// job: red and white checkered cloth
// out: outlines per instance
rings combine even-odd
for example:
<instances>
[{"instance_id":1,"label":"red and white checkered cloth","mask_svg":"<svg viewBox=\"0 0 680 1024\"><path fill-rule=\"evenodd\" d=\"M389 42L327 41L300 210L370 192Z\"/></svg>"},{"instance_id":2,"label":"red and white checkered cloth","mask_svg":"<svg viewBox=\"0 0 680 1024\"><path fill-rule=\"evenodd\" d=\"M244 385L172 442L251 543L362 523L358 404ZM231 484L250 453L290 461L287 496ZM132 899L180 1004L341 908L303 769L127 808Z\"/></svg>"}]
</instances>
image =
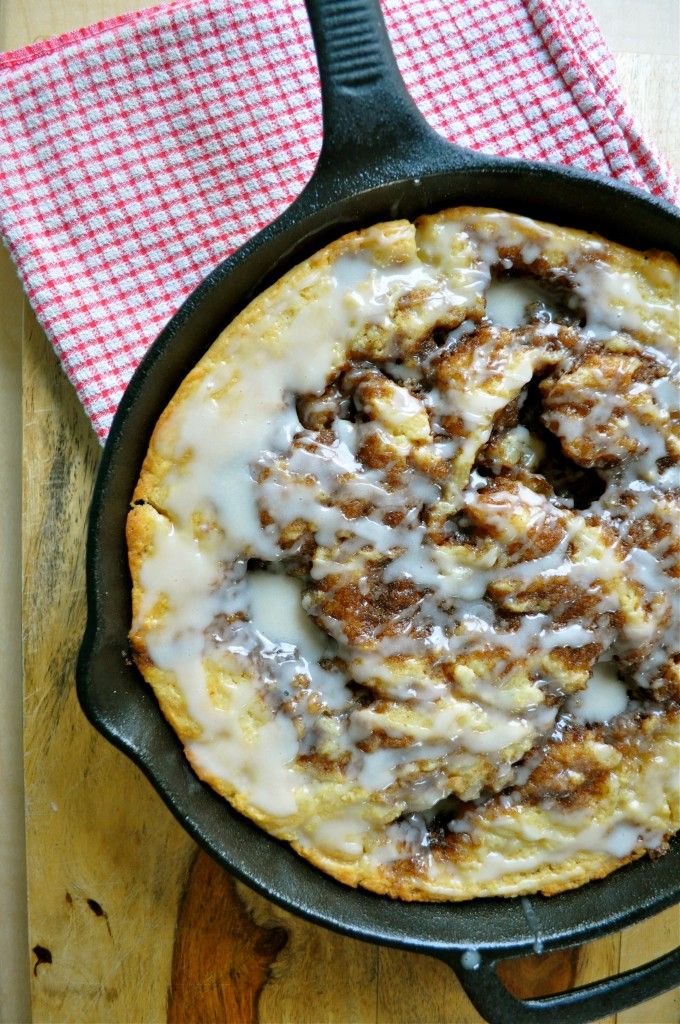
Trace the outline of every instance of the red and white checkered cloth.
<instances>
[{"instance_id":1,"label":"red and white checkered cloth","mask_svg":"<svg viewBox=\"0 0 680 1024\"><path fill-rule=\"evenodd\" d=\"M321 129L317 72L303 0L178 0L170 5L127 15L0 57L0 226L32 304L102 440L124 388L148 346L195 285L221 260L285 209L310 177L320 145ZM617 177L672 201L678 193L669 169L642 136L616 85L613 61L587 8L578 0L383 0L383 9L399 66L416 103L434 128L466 146L503 155L570 163Z\"/></svg>"}]
</instances>

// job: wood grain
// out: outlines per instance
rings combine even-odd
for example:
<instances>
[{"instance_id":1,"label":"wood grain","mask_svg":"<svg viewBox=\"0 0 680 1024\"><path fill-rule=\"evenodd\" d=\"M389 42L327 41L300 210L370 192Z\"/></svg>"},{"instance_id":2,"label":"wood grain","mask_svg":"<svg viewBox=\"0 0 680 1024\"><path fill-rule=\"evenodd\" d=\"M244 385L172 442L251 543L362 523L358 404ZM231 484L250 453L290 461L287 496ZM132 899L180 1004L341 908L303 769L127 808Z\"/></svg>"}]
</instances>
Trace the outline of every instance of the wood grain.
<instances>
[{"instance_id":1,"label":"wood grain","mask_svg":"<svg viewBox=\"0 0 680 1024\"><path fill-rule=\"evenodd\" d=\"M288 940L288 932L276 923L260 925L239 895L235 882L202 850L194 858L188 877L186 889L180 906L175 935L168 1013L168 1024L220 1024L223 1020L235 1024L247 1024L259 1018L258 1006L261 993L270 976L272 965Z\"/></svg>"},{"instance_id":2,"label":"wood grain","mask_svg":"<svg viewBox=\"0 0 680 1024\"><path fill-rule=\"evenodd\" d=\"M680 906L676 905L665 912L635 926L624 930L621 934L620 970L627 970L645 963L680 945ZM680 1021L680 987L623 1012L618 1015L618 1024L664 1024L668 1022L675 1024Z\"/></svg>"},{"instance_id":3,"label":"wood grain","mask_svg":"<svg viewBox=\"0 0 680 1024\"><path fill-rule=\"evenodd\" d=\"M23 345L24 401L24 562L25 760L29 893L29 933L24 956L31 959L34 1021L60 1022L257 1022L261 1024L365 1024L474 1024L479 1020L447 966L414 954L380 948L335 935L289 915L231 879L192 844L139 773L90 728L76 704L73 686L74 661L84 621L83 562L85 520L99 449L74 394L25 301L9 285L3 288L8 328ZM678 4L673 0L626 0L626 19L612 0L590 0L605 32L620 27L618 65L642 122L676 163L680 164L676 89ZM673 910L631 929L572 951L526 958L504 968L504 978L518 995L537 994L588 981L660 954L678 941L679 915ZM0 8L0 45L6 49L145 4L145 0L4 0ZM619 1015L620 1024L670 1024L680 1019L677 992Z\"/></svg>"},{"instance_id":4,"label":"wood grain","mask_svg":"<svg viewBox=\"0 0 680 1024\"><path fill-rule=\"evenodd\" d=\"M3 729L0 745L0 851L0 976L0 1021L25 1021L29 1003L27 960L25 854L23 836L22 706L21 619L20 607L21 573L20 523L21 503L21 342L24 302L21 287L7 253L0 248L0 305L4 315L0 316L0 653L0 720Z\"/></svg>"},{"instance_id":5,"label":"wood grain","mask_svg":"<svg viewBox=\"0 0 680 1024\"><path fill-rule=\"evenodd\" d=\"M29 889L29 944L51 954L33 974L33 1021L162 1021L165 1017L177 908L194 847L137 770L88 725L77 703L74 688L74 664L84 624L84 531L94 472L101 452L73 391L32 314L28 313L24 344L24 431L27 456L24 463L24 610L26 823Z\"/></svg>"}]
</instances>

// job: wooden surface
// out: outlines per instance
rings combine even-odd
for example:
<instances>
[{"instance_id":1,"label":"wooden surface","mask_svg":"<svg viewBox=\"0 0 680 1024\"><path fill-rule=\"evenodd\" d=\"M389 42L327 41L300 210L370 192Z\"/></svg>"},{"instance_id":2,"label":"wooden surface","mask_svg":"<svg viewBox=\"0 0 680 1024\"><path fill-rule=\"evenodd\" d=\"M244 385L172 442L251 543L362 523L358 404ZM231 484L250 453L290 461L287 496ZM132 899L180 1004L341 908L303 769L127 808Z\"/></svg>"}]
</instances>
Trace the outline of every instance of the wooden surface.
<instances>
[{"instance_id":1,"label":"wooden surface","mask_svg":"<svg viewBox=\"0 0 680 1024\"><path fill-rule=\"evenodd\" d=\"M4 316L0 321L0 426L9 452L3 468L15 485L4 490L5 545L0 564L7 593L18 570L10 525L17 522L16 409L17 352L23 349L23 512L26 832L29 899L28 938L22 936L21 843L0 838L5 904L0 904L0 956L0 1020L26 1020L21 971L28 950L34 1021L97 1022L296 1022L472 1023L478 1019L449 969L426 958L346 940L292 917L233 881L196 847L171 817L139 772L89 727L76 704L72 671L84 621L83 554L86 513L100 448L14 278L6 254L0 252L0 284ZM678 4L673 0L591 0L616 54L622 79L645 126L680 167L676 101L678 61ZM503 975L517 994L542 993L585 982L656 956L678 942L678 914L673 911L577 950L516 962ZM0 9L0 48L7 49L141 4L116 0L4 0ZM16 634L11 627L14 602L5 594L2 678L5 722L18 715ZM672 993L618 1016L620 1023L668 1024L680 1020L679 995ZM6 820L16 819L20 796L16 769L1 763Z\"/></svg>"},{"instance_id":2,"label":"wooden surface","mask_svg":"<svg viewBox=\"0 0 680 1024\"><path fill-rule=\"evenodd\" d=\"M27 1003L28 985L24 964L27 946L26 925L26 890L23 827L21 628L20 605L21 576L20 533L21 489L21 344L24 301L21 288L6 254L0 245L0 653L0 721L2 725L0 744L0 858L0 922L6 922L7 927L0 926L0 1021L17 1021Z\"/></svg>"}]
</instances>

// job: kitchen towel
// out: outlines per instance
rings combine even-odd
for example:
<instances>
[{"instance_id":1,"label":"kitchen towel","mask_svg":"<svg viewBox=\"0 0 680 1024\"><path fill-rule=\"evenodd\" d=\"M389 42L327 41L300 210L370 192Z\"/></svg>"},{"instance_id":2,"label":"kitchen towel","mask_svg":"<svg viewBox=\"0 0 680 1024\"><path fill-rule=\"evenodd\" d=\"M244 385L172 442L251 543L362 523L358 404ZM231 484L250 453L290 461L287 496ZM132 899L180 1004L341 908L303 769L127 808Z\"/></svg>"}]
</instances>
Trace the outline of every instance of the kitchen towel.
<instances>
[{"instance_id":1,"label":"kitchen towel","mask_svg":"<svg viewBox=\"0 0 680 1024\"><path fill-rule=\"evenodd\" d=\"M120 17L0 57L0 227L36 313L102 440L127 382L145 351L194 286L219 262L282 211L310 178L321 142L320 100L314 53L303 0L180 0ZM383 10L399 66L414 100L434 128L463 145L502 155L574 164L618 178L673 202L678 193L671 171L643 137L617 87L613 59L582 0L383 0Z\"/></svg>"}]
</instances>

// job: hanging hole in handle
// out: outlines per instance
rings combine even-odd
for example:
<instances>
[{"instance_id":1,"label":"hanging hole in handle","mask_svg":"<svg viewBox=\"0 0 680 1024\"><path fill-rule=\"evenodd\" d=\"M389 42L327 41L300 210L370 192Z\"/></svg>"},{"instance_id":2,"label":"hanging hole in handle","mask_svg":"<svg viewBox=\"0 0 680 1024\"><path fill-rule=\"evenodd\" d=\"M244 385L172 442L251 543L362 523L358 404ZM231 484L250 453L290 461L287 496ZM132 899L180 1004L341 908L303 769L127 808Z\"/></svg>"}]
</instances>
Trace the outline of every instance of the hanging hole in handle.
<instances>
[{"instance_id":1,"label":"hanging hole in handle","mask_svg":"<svg viewBox=\"0 0 680 1024\"><path fill-rule=\"evenodd\" d=\"M545 1021L554 1024L587 1024L663 994L680 984L680 947L671 950L652 960L618 973L584 984L565 990L555 974L548 981L549 994L537 994L535 983L527 987L527 978L518 982L518 963L530 960L537 962L550 958L553 968L558 961L554 957L569 950L552 952L539 957L516 957L503 960L471 949L462 953L436 954L453 969L473 1005L489 1024L540 1024ZM507 977L513 977L512 989L504 982ZM547 988L544 984L538 987L545 993Z\"/></svg>"},{"instance_id":2,"label":"hanging hole in handle","mask_svg":"<svg viewBox=\"0 0 680 1024\"><path fill-rule=\"evenodd\" d=\"M561 993L572 989L577 985L597 980L617 972L619 963L613 961L608 969L603 963L606 953L599 962L602 970L592 972L591 965L598 964L597 953L594 958L587 954L592 945L601 947L606 939L589 944L499 961L496 968L499 977L510 993L517 999L537 998Z\"/></svg>"},{"instance_id":3,"label":"hanging hole in handle","mask_svg":"<svg viewBox=\"0 0 680 1024\"><path fill-rule=\"evenodd\" d=\"M650 918L646 921L580 945L498 961L496 971L509 992L518 999L537 998L561 993L582 985L603 980L623 971L636 968L657 957L666 955L674 950L680 936L680 908L676 905Z\"/></svg>"}]
</instances>

